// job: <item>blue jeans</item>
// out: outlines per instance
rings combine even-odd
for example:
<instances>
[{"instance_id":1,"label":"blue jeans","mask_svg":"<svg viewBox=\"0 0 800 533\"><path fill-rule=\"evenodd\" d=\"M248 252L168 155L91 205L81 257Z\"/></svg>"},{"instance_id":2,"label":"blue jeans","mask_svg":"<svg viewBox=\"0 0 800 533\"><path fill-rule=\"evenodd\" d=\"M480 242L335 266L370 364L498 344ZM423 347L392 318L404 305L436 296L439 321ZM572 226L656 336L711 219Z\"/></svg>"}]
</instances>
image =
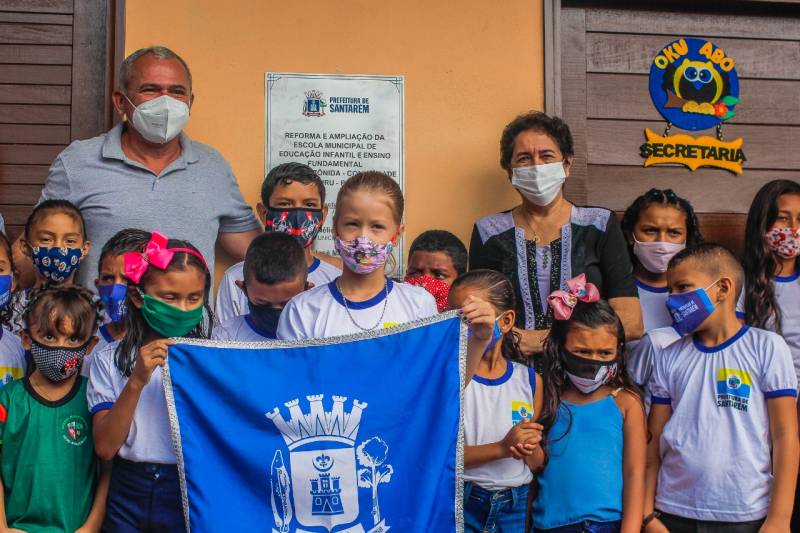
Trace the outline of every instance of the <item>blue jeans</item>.
<instances>
[{"instance_id":1,"label":"blue jeans","mask_svg":"<svg viewBox=\"0 0 800 533\"><path fill-rule=\"evenodd\" d=\"M621 521L601 522L585 521L585 522L567 525L549 529L543 530L542 529L536 530L536 533L619 533L621 526Z\"/></svg>"},{"instance_id":2,"label":"blue jeans","mask_svg":"<svg viewBox=\"0 0 800 533\"><path fill-rule=\"evenodd\" d=\"M110 533L132 533L136 532L161 533L185 531L184 519L178 473L176 465L131 462L117 456L113 463L103 531Z\"/></svg>"},{"instance_id":3,"label":"blue jeans","mask_svg":"<svg viewBox=\"0 0 800 533\"><path fill-rule=\"evenodd\" d=\"M498 533L517 533L524 532L526 519L526 512L528 489L527 485L495 491L488 491L468 481L464 486L464 518L465 532Z\"/></svg>"}]
</instances>

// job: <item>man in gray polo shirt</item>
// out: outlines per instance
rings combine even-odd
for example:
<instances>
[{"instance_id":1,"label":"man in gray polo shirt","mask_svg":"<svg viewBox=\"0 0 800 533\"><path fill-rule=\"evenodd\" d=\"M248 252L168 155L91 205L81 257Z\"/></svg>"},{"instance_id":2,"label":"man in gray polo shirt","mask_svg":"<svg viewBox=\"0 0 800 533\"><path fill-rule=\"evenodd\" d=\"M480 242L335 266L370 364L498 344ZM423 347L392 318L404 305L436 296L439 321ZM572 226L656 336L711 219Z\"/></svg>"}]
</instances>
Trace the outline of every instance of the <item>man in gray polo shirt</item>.
<instances>
[{"instance_id":1,"label":"man in gray polo shirt","mask_svg":"<svg viewBox=\"0 0 800 533\"><path fill-rule=\"evenodd\" d=\"M96 275L99 252L108 239L123 228L138 228L150 231L157 230L171 238L188 240L201 251L213 273L215 242L237 261L243 259L249 242L260 233L260 227L251 209L244 201L232 170L223 157L211 147L192 140L181 130L188 117L193 98L189 67L177 54L163 47L149 47L135 52L123 61L120 69L119 88L112 94L116 111L128 119L101 136L74 142L58 155L51 167L40 199L66 199L78 206L86 221L86 230L93 249L80 267L78 282L90 288Z\"/></svg>"}]
</instances>

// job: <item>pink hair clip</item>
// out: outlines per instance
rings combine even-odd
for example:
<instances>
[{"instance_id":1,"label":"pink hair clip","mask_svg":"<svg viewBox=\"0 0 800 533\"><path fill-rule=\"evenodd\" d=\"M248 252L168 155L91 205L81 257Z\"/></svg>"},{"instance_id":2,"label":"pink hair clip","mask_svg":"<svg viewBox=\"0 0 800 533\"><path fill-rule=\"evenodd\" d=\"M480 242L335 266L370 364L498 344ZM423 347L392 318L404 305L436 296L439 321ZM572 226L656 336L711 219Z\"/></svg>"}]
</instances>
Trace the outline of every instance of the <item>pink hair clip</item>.
<instances>
[{"instance_id":1,"label":"pink hair clip","mask_svg":"<svg viewBox=\"0 0 800 533\"><path fill-rule=\"evenodd\" d=\"M144 252L129 252L124 254L124 275L133 282L138 284L144 274L151 265L162 270L166 269L170 263L175 253L182 252L193 255L200 259L207 271L208 269L207 265L202 255L198 252L189 248L177 247L179 248L167 248L168 240L166 236L154 230L149 241L146 246Z\"/></svg>"},{"instance_id":2,"label":"pink hair clip","mask_svg":"<svg viewBox=\"0 0 800 533\"><path fill-rule=\"evenodd\" d=\"M599 301L600 297L599 291L595 285L586 281L586 275L582 273L566 282L568 289L567 291L559 290L554 291L547 297L548 305L552 308L554 317L556 320L568 320L571 316L574 308L579 300L588 303Z\"/></svg>"}]
</instances>

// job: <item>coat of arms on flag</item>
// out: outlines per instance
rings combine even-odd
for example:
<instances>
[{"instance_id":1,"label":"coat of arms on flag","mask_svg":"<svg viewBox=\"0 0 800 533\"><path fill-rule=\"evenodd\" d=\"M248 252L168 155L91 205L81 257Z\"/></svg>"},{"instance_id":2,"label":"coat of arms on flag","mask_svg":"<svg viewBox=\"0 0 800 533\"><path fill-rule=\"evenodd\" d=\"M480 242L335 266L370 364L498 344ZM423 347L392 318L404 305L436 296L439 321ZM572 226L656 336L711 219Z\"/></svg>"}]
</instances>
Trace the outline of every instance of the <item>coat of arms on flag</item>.
<instances>
[{"instance_id":1,"label":"coat of arms on flag","mask_svg":"<svg viewBox=\"0 0 800 533\"><path fill-rule=\"evenodd\" d=\"M462 531L461 513L463 437L461 423L461 397L466 351L466 328L452 312L390 329L352 336L303 342L231 343L186 340L170 347L165 377L165 390L181 477L187 531L270 531L274 533L382 533L388 531Z\"/></svg>"}]
</instances>

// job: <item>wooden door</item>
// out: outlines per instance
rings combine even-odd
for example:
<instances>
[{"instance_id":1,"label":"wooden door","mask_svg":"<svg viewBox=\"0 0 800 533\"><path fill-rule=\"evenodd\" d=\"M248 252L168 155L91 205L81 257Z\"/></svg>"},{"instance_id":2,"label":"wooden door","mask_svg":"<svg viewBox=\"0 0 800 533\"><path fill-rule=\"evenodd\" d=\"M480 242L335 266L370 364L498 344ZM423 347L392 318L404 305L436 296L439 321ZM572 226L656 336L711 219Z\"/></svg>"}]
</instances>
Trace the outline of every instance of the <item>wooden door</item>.
<instances>
[{"instance_id":1,"label":"wooden door","mask_svg":"<svg viewBox=\"0 0 800 533\"><path fill-rule=\"evenodd\" d=\"M593 2L564 0L557 9L556 53L557 68L550 69L559 80L549 85L548 110L563 116L571 126L576 142L576 161L567 184L567 196L576 202L622 210L637 196L651 188L671 188L691 201L699 213L705 238L725 244L741 253L745 214L756 191L766 182L776 178L800 179L800 151L797 140L800 133L800 6L795 2L640 2ZM702 168L694 171L681 167L644 167L638 148L644 141L645 127L661 134L667 125L651 102L648 87L650 65L658 51L673 40L685 36L711 39L735 59L740 81L741 104L737 108L738 115L722 128L727 141L742 136L747 160L743 174L734 175L720 169ZM695 136L715 134L713 130L691 133Z\"/></svg>"},{"instance_id":2,"label":"wooden door","mask_svg":"<svg viewBox=\"0 0 800 533\"><path fill-rule=\"evenodd\" d=\"M49 167L56 155L73 140L94 137L110 128L113 118L110 100L114 68L121 50L123 7L120 1L108 0L0 0L0 211L5 219L7 232L12 241L20 232L32 206L37 201Z\"/></svg>"}]
</instances>

